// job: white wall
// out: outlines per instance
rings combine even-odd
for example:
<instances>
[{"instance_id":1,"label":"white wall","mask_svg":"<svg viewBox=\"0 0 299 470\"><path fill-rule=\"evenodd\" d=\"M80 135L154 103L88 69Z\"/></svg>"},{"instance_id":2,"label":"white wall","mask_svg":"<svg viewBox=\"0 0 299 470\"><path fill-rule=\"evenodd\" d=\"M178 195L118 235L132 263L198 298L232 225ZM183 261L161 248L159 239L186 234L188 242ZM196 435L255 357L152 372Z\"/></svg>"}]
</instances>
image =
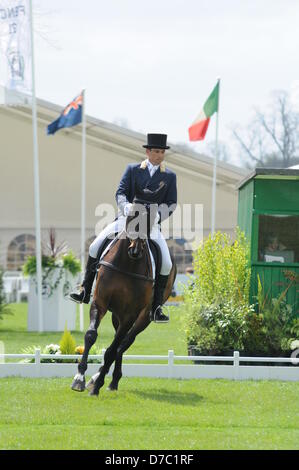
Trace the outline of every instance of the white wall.
<instances>
[{"instance_id":1,"label":"white wall","mask_svg":"<svg viewBox=\"0 0 299 470\"><path fill-rule=\"evenodd\" d=\"M46 122L39 122L38 130L40 173L41 221L44 239L49 227L56 227L59 240L66 240L78 255L80 249L81 185L80 181L81 169L81 137L71 132L60 131L54 136L46 136ZM23 116L15 111L0 108L1 147L0 154L0 263L5 264L7 246L14 237L22 233L34 233L33 157L32 152L32 130L30 117ZM115 205L115 192L121 176L127 164L136 160L136 152L131 159L127 148L123 155L109 150L109 142L102 148L94 141L87 139L87 238L93 234L98 218L94 215L97 205L104 202ZM210 226L211 202L211 181L205 179L199 174L185 172L183 160L179 169L175 168L177 175L179 203L200 203L204 205L204 235L208 234ZM217 194L216 228L232 233L237 220L237 193L219 186ZM146 155L140 154L140 160ZM172 169L171 160L168 164Z\"/></svg>"}]
</instances>

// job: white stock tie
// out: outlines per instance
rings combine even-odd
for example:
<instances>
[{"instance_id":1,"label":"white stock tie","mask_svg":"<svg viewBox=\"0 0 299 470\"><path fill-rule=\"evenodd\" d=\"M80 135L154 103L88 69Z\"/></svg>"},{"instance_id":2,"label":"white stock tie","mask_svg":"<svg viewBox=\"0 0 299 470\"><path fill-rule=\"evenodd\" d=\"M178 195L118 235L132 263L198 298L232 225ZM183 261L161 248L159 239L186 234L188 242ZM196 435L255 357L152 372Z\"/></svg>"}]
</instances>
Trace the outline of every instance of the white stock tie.
<instances>
[{"instance_id":1,"label":"white stock tie","mask_svg":"<svg viewBox=\"0 0 299 470\"><path fill-rule=\"evenodd\" d=\"M152 165L149 161L148 164L150 175L152 177L159 167L159 165L154 165L156 166Z\"/></svg>"}]
</instances>

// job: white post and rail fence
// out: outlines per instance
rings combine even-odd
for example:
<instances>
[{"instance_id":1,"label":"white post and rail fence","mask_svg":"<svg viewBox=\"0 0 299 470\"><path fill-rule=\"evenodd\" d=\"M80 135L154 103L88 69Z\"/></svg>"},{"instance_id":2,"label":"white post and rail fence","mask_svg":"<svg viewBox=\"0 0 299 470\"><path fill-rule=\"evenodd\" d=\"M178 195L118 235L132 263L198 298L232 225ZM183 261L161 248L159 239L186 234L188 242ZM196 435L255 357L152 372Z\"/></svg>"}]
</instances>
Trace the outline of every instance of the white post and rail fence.
<instances>
[{"instance_id":1,"label":"white post and rail fence","mask_svg":"<svg viewBox=\"0 0 299 470\"><path fill-rule=\"evenodd\" d=\"M268 380L299 381L299 358L257 357L242 357L237 350L232 356L176 356L173 350L169 350L167 355L124 355L123 376L132 377L144 377L172 379L218 379L241 380ZM64 355L42 354L40 349L36 349L34 354L0 354L0 378L14 376L38 378L63 377L73 377L77 372L77 364L64 362L68 360L80 360L81 355ZM87 374L92 375L96 373L103 360L105 349L101 355L90 355L88 359L98 361L88 364ZM60 361L48 363L42 361L50 359ZM131 363L131 361L142 361L146 363ZM14 359L19 362L6 362ZM152 363L155 361L161 361L164 363ZM109 374L110 376L113 369L112 365Z\"/></svg>"}]
</instances>

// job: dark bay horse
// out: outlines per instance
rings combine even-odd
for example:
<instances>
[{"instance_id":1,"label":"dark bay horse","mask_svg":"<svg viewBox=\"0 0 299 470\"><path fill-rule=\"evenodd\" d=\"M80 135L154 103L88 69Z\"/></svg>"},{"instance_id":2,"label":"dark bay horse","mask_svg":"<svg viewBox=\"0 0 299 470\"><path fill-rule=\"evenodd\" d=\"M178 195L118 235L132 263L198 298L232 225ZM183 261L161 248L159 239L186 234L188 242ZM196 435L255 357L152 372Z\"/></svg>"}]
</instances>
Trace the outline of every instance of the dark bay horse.
<instances>
[{"instance_id":1,"label":"dark bay horse","mask_svg":"<svg viewBox=\"0 0 299 470\"><path fill-rule=\"evenodd\" d=\"M113 374L108 390L117 390L119 381L122 376L122 355L133 343L137 335L141 332L151 323L150 314L153 297L154 282L152 268L148 246L146 239L149 235L152 225L151 221L154 217L149 217L149 207L145 205L140 216L147 219L147 232L141 237L131 238L127 228L135 216L127 216L125 231L113 243L111 247L101 261L98 273L94 295L90 308L90 324L85 336L85 346L83 356L78 368L78 374L73 378L72 389L76 391L84 391L87 387L92 395L98 395L100 389L104 384L105 377L114 361L115 363ZM112 321L115 331L115 335L111 344L107 349L104 356L104 362L98 373L93 376L85 387L85 375L89 351L97 339L97 331L101 321L108 310L112 312ZM172 269L170 273L164 295L164 303L170 295L176 276L176 266L172 256Z\"/></svg>"}]
</instances>

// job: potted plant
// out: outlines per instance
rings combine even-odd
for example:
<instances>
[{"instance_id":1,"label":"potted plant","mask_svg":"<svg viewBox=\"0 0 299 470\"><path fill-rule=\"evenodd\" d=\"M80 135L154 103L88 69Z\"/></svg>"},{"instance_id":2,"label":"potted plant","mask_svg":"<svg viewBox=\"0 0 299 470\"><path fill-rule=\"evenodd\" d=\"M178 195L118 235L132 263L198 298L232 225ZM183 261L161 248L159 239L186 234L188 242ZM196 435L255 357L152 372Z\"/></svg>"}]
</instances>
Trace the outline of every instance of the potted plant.
<instances>
[{"instance_id":1,"label":"potted plant","mask_svg":"<svg viewBox=\"0 0 299 470\"><path fill-rule=\"evenodd\" d=\"M66 324L69 330L75 330L76 314L76 304L68 300L67 296L76 280L76 276L81 272L81 267L80 262L68 248L64 242L59 245L56 244L56 237L54 229L50 229L49 236L49 243L42 247L42 289L43 331L63 331ZM29 276L28 318L28 331L39 331L37 287L36 270L36 256L29 256L26 261L23 267L23 272L25 276Z\"/></svg>"}]
</instances>

